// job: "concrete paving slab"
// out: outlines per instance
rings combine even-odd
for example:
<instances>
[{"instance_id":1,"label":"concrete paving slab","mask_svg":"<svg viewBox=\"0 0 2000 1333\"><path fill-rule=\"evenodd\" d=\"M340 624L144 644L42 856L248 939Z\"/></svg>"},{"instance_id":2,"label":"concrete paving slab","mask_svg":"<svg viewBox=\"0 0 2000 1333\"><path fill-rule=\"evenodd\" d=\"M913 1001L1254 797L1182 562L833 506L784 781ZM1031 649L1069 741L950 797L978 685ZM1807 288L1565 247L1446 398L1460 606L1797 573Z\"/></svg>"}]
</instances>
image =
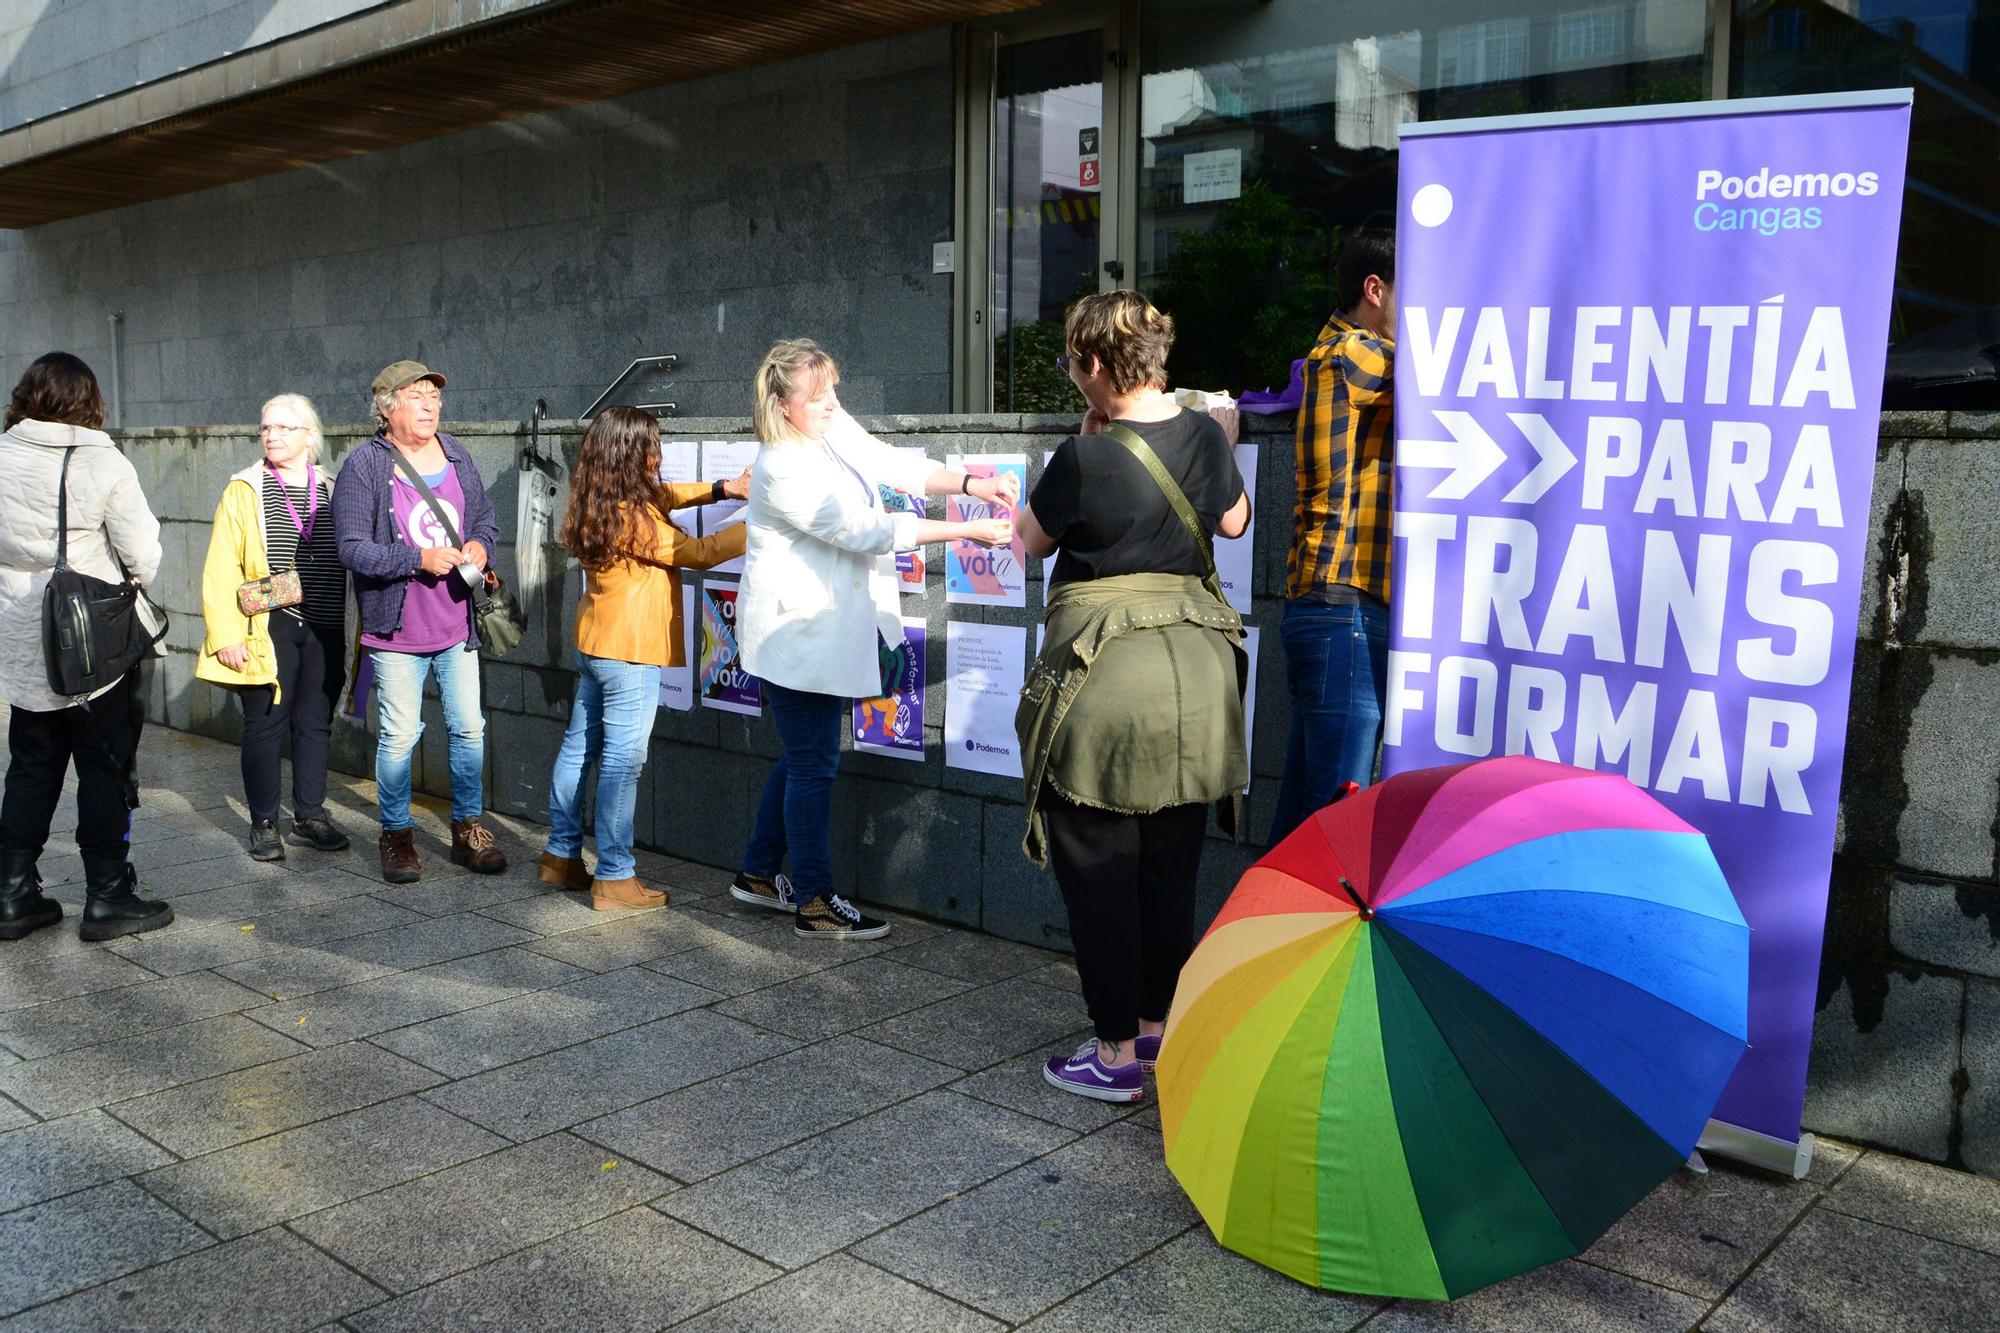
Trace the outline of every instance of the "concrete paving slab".
<instances>
[{"instance_id":1,"label":"concrete paving slab","mask_svg":"<svg viewBox=\"0 0 2000 1333\"><path fill-rule=\"evenodd\" d=\"M177 894L172 901L177 923L204 924L253 920L285 912L368 895L382 885L342 869L328 868L309 873L299 873L281 877L271 876L193 893Z\"/></svg>"},{"instance_id":2,"label":"concrete paving slab","mask_svg":"<svg viewBox=\"0 0 2000 1333\"><path fill-rule=\"evenodd\" d=\"M593 907L587 895L558 890L501 902L480 909L482 914L543 936L554 935L601 925L608 921L628 918L664 908L624 909L602 912Z\"/></svg>"},{"instance_id":3,"label":"concrete paving slab","mask_svg":"<svg viewBox=\"0 0 2000 1333\"><path fill-rule=\"evenodd\" d=\"M252 1010L247 1016L314 1047L332 1046L522 994L553 987L590 974L542 955L511 947L377 978Z\"/></svg>"},{"instance_id":4,"label":"concrete paving slab","mask_svg":"<svg viewBox=\"0 0 2000 1333\"><path fill-rule=\"evenodd\" d=\"M10 1314L210 1245L212 1238L127 1180L119 1180L0 1216L0 1254L7 1258L0 1266L0 1315Z\"/></svg>"},{"instance_id":5,"label":"concrete paving slab","mask_svg":"<svg viewBox=\"0 0 2000 1333\"><path fill-rule=\"evenodd\" d=\"M184 1157L210 1152L434 1086L441 1081L435 1073L367 1044L353 1044L294 1056L121 1103L114 1109L119 1119Z\"/></svg>"},{"instance_id":6,"label":"concrete paving slab","mask_svg":"<svg viewBox=\"0 0 2000 1333\"><path fill-rule=\"evenodd\" d=\"M1199 1222L1198 1216L1165 1170L1156 1140L1122 1122L1087 1136L854 1247L857 1256L1011 1323L1021 1322L1067 1298Z\"/></svg>"},{"instance_id":7,"label":"concrete paving slab","mask_svg":"<svg viewBox=\"0 0 2000 1333\"><path fill-rule=\"evenodd\" d=\"M881 954L890 948L888 940L857 941L836 950L821 942L802 940L793 934L789 920L773 914L771 927L722 938L704 947L649 961L642 966L672 976L679 977L728 997L759 990L862 958Z\"/></svg>"},{"instance_id":8,"label":"concrete paving slab","mask_svg":"<svg viewBox=\"0 0 2000 1333\"><path fill-rule=\"evenodd\" d=\"M920 1052L968 1071L1012 1063L1015 1057L1088 1024L1088 1016L1078 996L1015 979L984 986L860 1029L858 1035L912 1052Z\"/></svg>"},{"instance_id":9,"label":"concrete paving slab","mask_svg":"<svg viewBox=\"0 0 2000 1333\"><path fill-rule=\"evenodd\" d=\"M39 1123L31 1113L8 1098L0 1097L0 1132L5 1132L30 1125ZM11 1056L6 1061L0 1061L0 1065L15 1062Z\"/></svg>"},{"instance_id":10,"label":"concrete paving slab","mask_svg":"<svg viewBox=\"0 0 2000 1333\"><path fill-rule=\"evenodd\" d=\"M210 1333L286 1333L319 1328L327 1321L371 1306L383 1299L383 1291L289 1233L274 1230L177 1258L148 1270L39 1307L0 1328L93 1333L114 1328L123 1333L179 1333L194 1328Z\"/></svg>"},{"instance_id":11,"label":"concrete paving slab","mask_svg":"<svg viewBox=\"0 0 2000 1333\"><path fill-rule=\"evenodd\" d=\"M225 1239L253 1232L425 1176L507 1147L509 1142L415 1097L403 1097L152 1171L140 1178L147 1190L214 1234Z\"/></svg>"},{"instance_id":12,"label":"concrete paving slab","mask_svg":"<svg viewBox=\"0 0 2000 1333\"><path fill-rule=\"evenodd\" d=\"M0 1213L134 1174L175 1160L174 1155L140 1136L100 1110L89 1110L65 1118L37 1123L0 1136Z\"/></svg>"},{"instance_id":13,"label":"concrete paving slab","mask_svg":"<svg viewBox=\"0 0 2000 1333\"><path fill-rule=\"evenodd\" d=\"M0 1068L0 1090L46 1118L138 1097L172 1087L300 1053L307 1048L241 1016L229 1015Z\"/></svg>"},{"instance_id":14,"label":"concrete paving slab","mask_svg":"<svg viewBox=\"0 0 2000 1333\"><path fill-rule=\"evenodd\" d=\"M11 951L24 946L32 950L40 939L61 933L73 935L74 926L67 917L63 924L31 935L26 941L10 942L6 968L0 970L0 1011L10 1011L151 980L155 974L101 947L89 951L48 957L35 957L32 953L16 954Z\"/></svg>"},{"instance_id":15,"label":"concrete paving slab","mask_svg":"<svg viewBox=\"0 0 2000 1333\"><path fill-rule=\"evenodd\" d=\"M422 915L370 896L361 896L272 914L258 919L255 930L264 941L288 948L312 947L347 938L427 921Z\"/></svg>"},{"instance_id":16,"label":"concrete paving slab","mask_svg":"<svg viewBox=\"0 0 2000 1333\"><path fill-rule=\"evenodd\" d=\"M535 942L536 951L597 972L612 971L710 945L765 924L751 919L734 920L696 908L674 907L612 919Z\"/></svg>"},{"instance_id":17,"label":"concrete paving slab","mask_svg":"<svg viewBox=\"0 0 2000 1333\"><path fill-rule=\"evenodd\" d=\"M457 1081L431 1094L429 1099L465 1118L518 1141L533 1139L782 1053L798 1043L704 1009L691 1011Z\"/></svg>"},{"instance_id":18,"label":"concrete paving slab","mask_svg":"<svg viewBox=\"0 0 2000 1333\"><path fill-rule=\"evenodd\" d=\"M919 1212L1061 1145L1074 1136L1054 1126L948 1092L930 1093L850 1123L833 1134L788 1148L688 1187L660 1203L661 1210L788 1268L799 1267Z\"/></svg>"},{"instance_id":19,"label":"concrete paving slab","mask_svg":"<svg viewBox=\"0 0 2000 1333\"><path fill-rule=\"evenodd\" d=\"M1005 1327L986 1317L847 1255L837 1253L677 1326L676 1333L765 1333L773 1329L813 1329L817 1333L984 1333Z\"/></svg>"},{"instance_id":20,"label":"concrete paving slab","mask_svg":"<svg viewBox=\"0 0 2000 1333\"><path fill-rule=\"evenodd\" d=\"M395 1293L407 1292L656 1198L673 1183L634 1163L620 1162L607 1169L604 1151L566 1134L555 1134L342 1204L293 1223L291 1229Z\"/></svg>"},{"instance_id":21,"label":"concrete paving slab","mask_svg":"<svg viewBox=\"0 0 2000 1333\"><path fill-rule=\"evenodd\" d=\"M197 973L161 980L149 980L134 985L0 1014L0 1039L23 1058L34 1058L253 1008L267 998L214 974Z\"/></svg>"},{"instance_id":22,"label":"concrete paving slab","mask_svg":"<svg viewBox=\"0 0 2000 1333\"><path fill-rule=\"evenodd\" d=\"M2000 1181L1872 1151L1847 1172L1827 1194L1824 1208L2000 1256Z\"/></svg>"},{"instance_id":23,"label":"concrete paving slab","mask_svg":"<svg viewBox=\"0 0 2000 1333\"><path fill-rule=\"evenodd\" d=\"M640 967L599 974L582 973L579 980L380 1034L374 1043L455 1078L522 1060L711 1003L719 997L713 992ZM544 959L550 966L568 967L551 959Z\"/></svg>"},{"instance_id":24,"label":"concrete paving slab","mask_svg":"<svg viewBox=\"0 0 2000 1333\"><path fill-rule=\"evenodd\" d=\"M906 967L881 956L864 958L726 1001L716 1011L805 1040L817 1040L928 1004L967 989L967 983L922 969ZM822 947L835 950L845 946L829 942Z\"/></svg>"},{"instance_id":25,"label":"concrete paving slab","mask_svg":"<svg viewBox=\"0 0 2000 1333\"><path fill-rule=\"evenodd\" d=\"M1420 1333L1433 1329L1474 1330L1478 1333L1542 1333L1559 1328L1591 1329L1592 1333L1663 1333L1693 1328L1708 1306L1701 1300L1570 1259L1448 1302L1398 1301L1368 1322L1367 1329L1398 1333Z\"/></svg>"},{"instance_id":26,"label":"concrete paving slab","mask_svg":"<svg viewBox=\"0 0 2000 1333\"><path fill-rule=\"evenodd\" d=\"M1704 1327L1723 1333L1755 1329L1837 1329L1863 1333L1874 1330L1989 1328L2000 1302L2000 1257L1821 1208L1810 1213L1705 1322Z\"/></svg>"},{"instance_id":27,"label":"concrete paving slab","mask_svg":"<svg viewBox=\"0 0 2000 1333\"><path fill-rule=\"evenodd\" d=\"M637 1207L427 1287L347 1320L360 1333L425 1333L444 1328L483 1327L652 1330L676 1323L778 1276L779 1271L733 1248L671 1220L648 1207Z\"/></svg>"},{"instance_id":28,"label":"concrete paving slab","mask_svg":"<svg viewBox=\"0 0 2000 1333\"><path fill-rule=\"evenodd\" d=\"M404 925L323 945L316 949L297 949L269 958L263 965L225 968L225 975L256 990L291 998L401 970L410 970L532 941L532 934L476 914L436 919L419 919L420 924Z\"/></svg>"},{"instance_id":29,"label":"concrete paving slab","mask_svg":"<svg viewBox=\"0 0 2000 1333\"><path fill-rule=\"evenodd\" d=\"M780 1148L820 1135L842 1124L946 1083L957 1072L949 1067L852 1037L836 1037L665 1095L579 1126L579 1135L623 1153L681 1181L696 1181Z\"/></svg>"},{"instance_id":30,"label":"concrete paving slab","mask_svg":"<svg viewBox=\"0 0 2000 1333\"><path fill-rule=\"evenodd\" d=\"M502 875L466 875L440 882L425 881L404 885L389 885L374 879L373 896L430 917L450 916L538 895L552 890L535 880L531 861L524 868L512 867Z\"/></svg>"},{"instance_id":31,"label":"concrete paving slab","mask_svg":"<svg viewBox=\"0 0 2000 1333\"><path fill-rule=\"evenodd\" d=\"M1199 1226L1129 1264L1022 1327L1041 1333L1082 1333L1116 1326L1123 1333L1182 1333L1186 1330L1342 1330L1353 1329L1388 1303L1382 1299L1322 1291L1296 1282L1222 1248Z\"/></svg>"},{"instance_id":32,"label":"concrete paving slab","mask_svg":"<svg viewBox=\"0 0 2000 1333\"><path fill-rule=\"evenodd\" d=\"M170 976L224 967L286 951L277 941L258 933L255 923L175 923L162 930L118 939L105 946L119 957L128 958L159 975Z\"/></svg>"},{"instance_id":33,"label":"concrete paving slab","mask_svg":"<svg viewBox=\"0 0 2000 1333\"><path fill-rule=\"evenodd\" d=\"M993 937L967 932L951 932L930 937L897 949L893 956L898 963L924 968L976 984L986 984L1034 972L1053 963L1057 957L1044 951Z\"/></svg>"}]
</instances>

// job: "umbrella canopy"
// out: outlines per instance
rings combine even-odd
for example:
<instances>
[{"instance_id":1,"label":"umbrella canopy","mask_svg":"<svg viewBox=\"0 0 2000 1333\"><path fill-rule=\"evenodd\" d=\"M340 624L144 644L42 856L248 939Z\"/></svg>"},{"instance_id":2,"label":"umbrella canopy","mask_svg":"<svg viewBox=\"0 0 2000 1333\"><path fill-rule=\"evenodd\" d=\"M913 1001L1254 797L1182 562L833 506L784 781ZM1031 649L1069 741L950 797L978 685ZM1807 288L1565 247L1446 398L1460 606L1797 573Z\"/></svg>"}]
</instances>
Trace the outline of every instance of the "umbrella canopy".
<instances>
[{"instance_id":1,"label":"umbrella canopy","mask_svg":"<svg viewBox=\"0 0 2000 1333\"><path fill-rule=\"evenodd\" d=\"M1703 836L1622 777L1516 757L1402 774L1321 811L1248 870L1184 969L1156 1071L1167 1162L1222 1244L1306 1283L1347 1291L1446 1299L1581 1251L1687 1159L1745 1045L1749 931Z\"/></svg>"}]
</instances>

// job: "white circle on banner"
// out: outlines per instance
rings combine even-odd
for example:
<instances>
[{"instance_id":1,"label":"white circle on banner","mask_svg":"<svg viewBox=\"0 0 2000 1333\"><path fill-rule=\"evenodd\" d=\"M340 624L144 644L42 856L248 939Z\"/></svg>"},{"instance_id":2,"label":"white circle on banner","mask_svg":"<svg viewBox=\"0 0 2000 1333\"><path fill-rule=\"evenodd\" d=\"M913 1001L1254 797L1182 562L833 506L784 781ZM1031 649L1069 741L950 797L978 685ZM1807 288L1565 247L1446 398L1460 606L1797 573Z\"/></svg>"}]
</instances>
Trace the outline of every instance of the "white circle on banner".
<instances>
[{"instance_id":1,"label":"white circle on banner","mask_svg":"<svg viewBox=\"0 0 2000 1333\"><path fill-rule=\"evenodd\" d=\"M1436 227L1448 220L1454 207L1454 199L1449 189L1443 184L1434 183L1423 186L1415 192L1411 202L1412 217L1420 225L1426 227Z\"/></svg>"}]
</instances>

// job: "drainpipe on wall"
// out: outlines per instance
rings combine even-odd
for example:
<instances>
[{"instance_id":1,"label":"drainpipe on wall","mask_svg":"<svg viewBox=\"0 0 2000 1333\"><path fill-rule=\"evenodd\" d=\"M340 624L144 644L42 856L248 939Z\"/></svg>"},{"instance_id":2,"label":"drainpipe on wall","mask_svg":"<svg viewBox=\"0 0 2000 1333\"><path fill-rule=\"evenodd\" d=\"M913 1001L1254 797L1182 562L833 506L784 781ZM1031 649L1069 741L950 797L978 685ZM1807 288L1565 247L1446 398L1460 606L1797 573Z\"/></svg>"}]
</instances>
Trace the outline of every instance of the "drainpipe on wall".
<instances>
[{"instance_id":1,"label":"drainpipe on wall","mask_svg":"<svg viewBox=\"0 0 2000 1333\"><path fill-rule=\"evenodd\" d=\"M110 365L110 426L114 428L122 427L122 377L120 348L121 332L124 315L121 310L109 314L111 356Z\"/></svg>"}]
</instances>

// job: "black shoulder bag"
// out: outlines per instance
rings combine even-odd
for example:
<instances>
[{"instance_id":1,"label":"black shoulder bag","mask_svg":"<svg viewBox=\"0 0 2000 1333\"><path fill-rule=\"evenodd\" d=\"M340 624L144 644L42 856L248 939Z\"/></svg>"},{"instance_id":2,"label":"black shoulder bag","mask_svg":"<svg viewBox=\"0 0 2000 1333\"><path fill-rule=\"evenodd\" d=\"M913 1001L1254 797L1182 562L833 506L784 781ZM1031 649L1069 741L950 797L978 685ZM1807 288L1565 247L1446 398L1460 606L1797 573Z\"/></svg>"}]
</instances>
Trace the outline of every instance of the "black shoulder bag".
<instances>
[{"instance_id":1,"label":"black shoulder bag","mask_svg":"<svg viewBox=\"0 0 2000 1333\"><path fill-rule=\"evenodd\" d=\"M488 551L488 566L479 584L472 590L474 614L482 647L493 657L503 657L517 646L523 636L518 613L512 605L499 574L491 566L494 553ZM391 451L395 465L432 510L455 548L462 548L463 543L457 527L422 477L404 454L392 446Z\"/></svg>"},{"instance_id":2,"label":"black shoulder bag","mask_svg":"<svg viewBox=\"0 0 2000 1333\"><path fill-rule=\"evenodd\" d=\"M59 481L58 528L55 566L44 592L42 626L48 684L53 692L74 699L84 698L121 679L166 635L168 615L134 585L114 549L113 555L126 579L114 583L74 570L67 561L66 477L74 447L65 448ZM157 629L149 627L141 610L143 603Z\"/></svg>"}]
</instances>

